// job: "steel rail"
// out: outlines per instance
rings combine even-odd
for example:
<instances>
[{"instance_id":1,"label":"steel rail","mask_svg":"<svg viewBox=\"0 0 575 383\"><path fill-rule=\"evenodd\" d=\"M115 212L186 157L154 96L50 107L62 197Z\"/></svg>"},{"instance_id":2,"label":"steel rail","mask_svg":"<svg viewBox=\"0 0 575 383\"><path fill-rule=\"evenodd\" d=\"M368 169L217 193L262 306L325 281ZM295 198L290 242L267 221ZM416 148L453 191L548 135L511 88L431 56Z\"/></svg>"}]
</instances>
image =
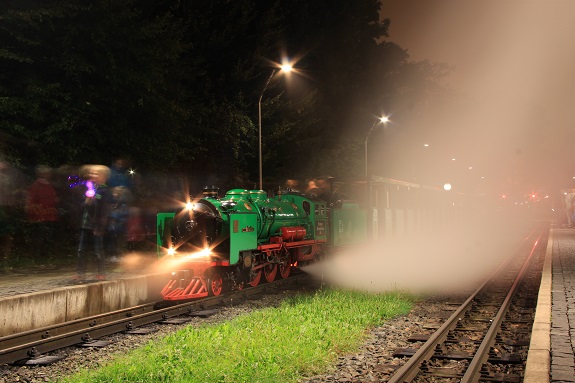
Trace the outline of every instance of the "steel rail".
<instances>
[{"instance_id":1,"label":"steel rail","mask_svg":"<svg viewBox=\"0 0 575 383\"><path fill-rule=\"evenodd\" d=\"M519 284L522 280L524 275L531 263L534 254L538 244L541 239L542 234L540 234L537 240L534 244L525 262L520 270L496 316L492 320L491 324L474 357L470 363L460 383L466 383L477 382L480 377L480 370L489 357L489 352L491 348L495 343L496 335L501 331L501 325L510 306L511 302L517 291Z\"/></svg>"},{"instance_id":2,"label":"steel rail","mask_svg":"<svg viewBox=\"0 0 575 383\"><path fill-rule=\"evenodd\" d=\"M407 362L398 369L389 379L387 383L400 383L411 382L420 372L420 367L424 361L429 360L436 353L436 347L445 341L450 331L454 329L467 311L469 311L478 295L491 283L492 279L505 269L513 259L514 257L510 256L487 278L483 282L449 318L444 323L439 329L432 334L429 338ZM489 336L495 338L507 309L498 311L501 316L497 328L491 325ZM521 276L530 261L542 233L538 233L538 238L531 250L529 257L524 263L520 271ZM486 349L488 354L492 342L484 339L481 350L482 353ZM473 363L479 366L473 366L474 370L478 370L482 367L483 356L479 357L476 355L477 360ZM524 243L529 242L531 238L537 236L534 230L525 239ZM508 309L511 298L508 296L505 300ZM514 280L513 289L518 282L518 278ZM475 371L469 374L475 375ZM471 382L471 379L466 382Z\"/></svg>"},{"instance_id":3,"label":"steel rail","mask_svg":"<svg viewBox=\"0 0 575 383\"><path fill-rule=\"evenodd\" d=\"M158 302L133 307L49 326L38 329L10 335L0 338L0 364L10 364L22 360L39 357L45 353L78 344L89 344L96 339L109 335L129 331L135 328L179 316L192 314L200 310L246 300L257 295L298 283L307 278L307 274L303 273L287 278L215 297L211 297L162 308L155 308Z\"/></svg>"}]
</instances>

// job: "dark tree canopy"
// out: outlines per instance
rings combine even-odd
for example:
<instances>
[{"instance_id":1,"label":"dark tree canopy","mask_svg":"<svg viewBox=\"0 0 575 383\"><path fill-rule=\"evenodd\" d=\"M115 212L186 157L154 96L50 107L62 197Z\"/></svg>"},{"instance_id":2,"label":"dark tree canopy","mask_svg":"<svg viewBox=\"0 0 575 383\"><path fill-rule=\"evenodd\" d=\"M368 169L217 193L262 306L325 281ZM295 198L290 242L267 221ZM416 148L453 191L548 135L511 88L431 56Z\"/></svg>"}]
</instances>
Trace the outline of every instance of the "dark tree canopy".
<instances>
[{"instance_id":1,"label":"dark tree canopy","mask_svg":"<svg viewBox=\"0 0 575 383\"><path fill-rule=\"evenodd\" d=\"M360 146L373 115L401 100L411 103L421 89L425 89L439 72L425 63L409 63L406 51L386 39L390 20L380 20L380 2L376 0L335 1L189 0L172 1L134 0L4 0L0 5L0 156L23 168L42 162L55 166L63 164L108 163L118 154L129 156L141 169L194 173L198 179L215 174L229 182L254 183L258 177L258 100L275 63L294 58L297 71L286 76L276 75L269 84L262 99L264 175L270 181L291 177L310 177L322 174L342 175L361 174Z\"/></svg>"}]
</instances>

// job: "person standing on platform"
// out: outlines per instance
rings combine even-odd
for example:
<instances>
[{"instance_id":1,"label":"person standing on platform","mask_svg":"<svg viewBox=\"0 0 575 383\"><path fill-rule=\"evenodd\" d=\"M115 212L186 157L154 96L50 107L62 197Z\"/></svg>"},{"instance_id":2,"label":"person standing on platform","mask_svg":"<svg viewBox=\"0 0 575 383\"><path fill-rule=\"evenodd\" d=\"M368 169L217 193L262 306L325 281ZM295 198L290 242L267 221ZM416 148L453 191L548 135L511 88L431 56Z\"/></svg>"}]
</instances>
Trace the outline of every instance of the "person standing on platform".
<instances>
[{"instance_id":1,"label":"person standing on platform","mask_svg":"<svg viewBox=\"0 0 575 383\"><path fill-rule=\"evenodd\" d=\"M111 204L110 213L105 240L105 247L111 262L118 262L120 256L123 251L127 233L127 224L130 214L131 193L127 187L123 186L117 186L111 189Z\"/></svg>"},{"instance_id":2,"label":"person standing on platform","mask_svg":"<svg viewBox=\"0 0 575 383\"><path fill-rule=\"evenodd\" d=\"M78 260L76 280L81 281L85 279L86 265L86 255L88 246L90 246L96 259L97 265L97 272L96 279L101 280L105 280L103 238L107 228L111 202L111 195L106 183L110 175L110 169L102 165L91 165L89 171L89 179L86 183L87 187L83 204L83 211L81 225L81 230L78 249Z\"/></svg>"},{"instance_id":3,"label":"person standing on platform","mask_svg":"<svg viewBox=\"0 0 575 383\"><path fill-rule=\"evenodd\" d=\"M574 226L575 203L575 189L572 189L568 190L565 196L565 207L567 223L567 228L573 228Z\"/></svg>"},{"instance_id":4,"label":"person standing on platform","mask_svg":"<svg viewBox=\"0 0 575 383\"><path fill-rule=\"evenodd\" d=\"M58 200L56 192L50 181L51 177L51 168L41 165L36 168L36 173L37 179L30 187L27 192L25 208L28 220L32 226L31 230L32 240L32 253L35 259L41 261L47 260L53 254L53 237L58 218L57 206Z\"/></svg>"},{"instance_id":5,"label":"person standing on platform","mask_svg":"<svg viewBox=\"0 0 575 383\"><path fill-rule=\"evenodd\" d=\"M122 158L118 158L114 160L110 169L110 175L107 185L112 189L116 187L123 187L128 188L131 192L132 186L132 180L128 174L126 167L128 162Z\"/></svg>"}]
</instances>

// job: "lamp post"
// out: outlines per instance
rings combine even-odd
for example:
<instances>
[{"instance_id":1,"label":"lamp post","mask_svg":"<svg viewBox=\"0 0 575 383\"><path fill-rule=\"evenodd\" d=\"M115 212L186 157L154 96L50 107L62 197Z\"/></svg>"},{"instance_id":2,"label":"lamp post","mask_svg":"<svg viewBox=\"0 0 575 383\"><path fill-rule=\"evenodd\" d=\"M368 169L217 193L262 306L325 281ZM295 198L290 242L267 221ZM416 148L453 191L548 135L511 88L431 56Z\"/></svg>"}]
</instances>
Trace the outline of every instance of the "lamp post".
<instances>
[{"instance_id":1,"label":"lamp post","mask_svg":"<svg viewBox=\"0 0 575 383\"><path fill-rule=\"evenodd\" d=\"M259 138L259 187L261 191L263 188L262 153L262 114L261 109L262 99L265 92L270 82L277 70L278 69L274 68L271 73L267 80L263 89L259 97L258 104L258 116ZM284 72L286 73L292 71L292 66L288 64L280 66L280 72Z\"/></svg>"},{"instance_id":2,"label":"lamp post","mask_svg":"<svg viewBox=\"0 0 575 383\"><path fill-rule=\"evenodd\" d=\"M376 125L380 123L387 124L385 123L389 122L389 118L387 116L383 116L378 119L378 120L374 122L369 131L365 139L365 176L367 179L368 175L368 139Z\"/></svg>"}]
</instances>

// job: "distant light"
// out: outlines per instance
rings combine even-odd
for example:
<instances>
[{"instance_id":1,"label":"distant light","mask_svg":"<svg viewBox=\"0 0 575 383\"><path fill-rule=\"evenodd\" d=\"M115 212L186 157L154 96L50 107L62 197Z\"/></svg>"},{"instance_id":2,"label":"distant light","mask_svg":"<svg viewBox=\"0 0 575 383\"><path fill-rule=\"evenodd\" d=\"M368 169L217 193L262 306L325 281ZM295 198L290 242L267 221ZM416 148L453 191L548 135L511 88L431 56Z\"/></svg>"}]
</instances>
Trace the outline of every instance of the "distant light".
<instances>
[{"instance_id":1,"label":"distant light","mask_svg":"<svg viewBox=\"0 0 575 383\"><path fill-rule=\"evenodd\" d=\"M506 193L505 195L504 193L501 197L502 199L506 199L507 197Z\"/></svg>"},{"instance_id":2,"label":"distant light","mask_svg":"<svg viewBox=\"0 0 575 383\"><path fill-rule=\"evenodd\" d=\"M471 166L469 166L468 169L471 170L474 168Z\"/></svg>"},{"instance_id":3,"label":"distant light","mask_svg":"<svg viewBox=\"0 0 575 383\"><path fill-rule=\"evenodd\" d=\"M426 147L429 147L429 144L425 144L422 146Z\"/></svg>"},{"instance_id":4,"label":"distant light","mask_svg":"<svg viewBox=\"0 0 575 383\"><path fill-rule=\"evenodd\" d=\"M450 183L445 183L443 186L444 190L447 191L451 190L452 187Z\"/></svg>"},{"instance_id":5,"label":"distant light","mask_svg":"<svg viewBox=\"0 0 575 383\"><path fill-rule=\"evenodd\" d=\"M133 169L129 169L128 173L131 175L134 175L135 174L135 170Z\"/></svg>"},{"instance_id":6,"label":"distant light","mask_svg":"<svg viewBox=\"0 0 575 383\"><path fill-rule=\"evenodd\" d=\"M380 119L380 120L382 123L386 123L389 122L389 118L386 116L382 116Z\"/></svg>"},{"instance_id":7,"label":"distant light","mask_svg":"<svg viewBox=\"0 0 575 383\"><path fill-rule=\"evenodd\" d=\"M457 159L453 158L450 160L454 161Z\"/></svg>"}]
</instances>

